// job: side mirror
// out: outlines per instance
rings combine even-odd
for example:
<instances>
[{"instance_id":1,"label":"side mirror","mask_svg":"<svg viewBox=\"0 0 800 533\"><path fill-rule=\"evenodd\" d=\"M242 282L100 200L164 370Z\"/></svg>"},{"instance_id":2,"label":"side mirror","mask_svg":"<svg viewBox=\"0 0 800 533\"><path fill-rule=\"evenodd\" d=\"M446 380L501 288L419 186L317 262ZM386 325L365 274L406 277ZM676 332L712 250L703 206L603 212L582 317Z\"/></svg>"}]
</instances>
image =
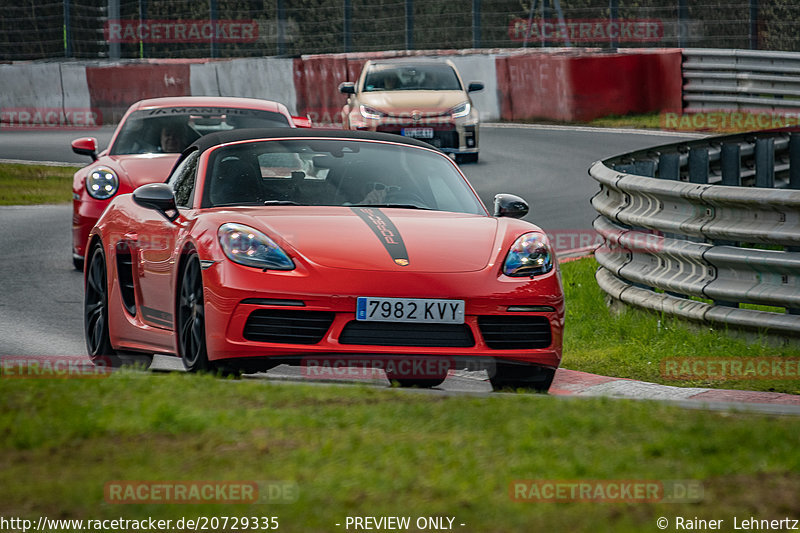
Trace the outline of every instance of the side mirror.
<instances>
[{"instance_id":1,"label":"side mirror","mask_svg":"<svg viewBox=\"0 0 800 533\"><path fill-rule=\"evenodd\" d=\"M170 186L164 183L152 183L141 186L134 191L132 196L135 203L143 207L156 210L169 221L172 222L177 219L179 215L174 195Z\"/></svg>"},{"instance_id":2,"label":"side mirror","mask_svg":"<svg viewBox=\"0 0 800 533\"><path fill-rule=\"evenodd\" d=\"M499 194L495 196L494 203L494 217L500 217L521 218L528 214L529 210L529 207L526 201L517 196L509 194Z\"/></svg>"},{"instance_id":3,"label":"side mirror","mask_svg":"<svg viewBox=\"0 0 800 533\"><path fill-rule=\"evenodd\" d=\"M344 82L339 85L339 91L343 94L355 94L355 83L353 82Z\"/></svg>"},{"instance_id":4,"label":"side mirror","mask_svg":"<svg viewBox=\"0 0 800 533\"><path fill-rule=\"evenodd\" d=\"M85 155L91 157L93 161L97 161L97 142L96 138L88 137L73 140L71 144L73 152L79 155Z\"/></svg>"},{"instance_id":5,"label":"side mirror","mask_svg":"<svg viewBox=\"0 0 800 533\"><path fill-rule=\"evenodd\" d=\"M484 84L481 82L470 82L468 86L468 92L471 92L480 91L484 89Z\"/></svg>"},{"instance_id":6,"label":"side mirror","mask_svg":"<svg viewBox=\"0 0 800 533\"><path fill-rule=\"evenodd\" d=\"M311 118L306 117L292 116L293 124L298 128L312 128L313 126Z\"/></svg>"}]
</instances>

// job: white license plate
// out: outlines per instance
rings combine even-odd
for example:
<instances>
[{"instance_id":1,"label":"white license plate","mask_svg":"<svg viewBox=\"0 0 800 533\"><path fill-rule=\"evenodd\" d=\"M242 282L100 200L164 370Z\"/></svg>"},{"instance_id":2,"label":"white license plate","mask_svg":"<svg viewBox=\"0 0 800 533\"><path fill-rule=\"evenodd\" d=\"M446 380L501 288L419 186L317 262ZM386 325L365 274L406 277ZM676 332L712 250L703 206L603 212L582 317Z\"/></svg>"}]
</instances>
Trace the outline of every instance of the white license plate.
<instances>
[{"instance_id":1,"label":"white license plate","mask_svg":"<svg viewBox=\"0 0 800 533\"><path fill-rule=\"evenodd\" d=\"M460 324L464 323L464 316L465 302L461 300L428 299L386 298L360 297L357 300L356 319L360 321L402 322L419 323L445 323Z\"/></svg>"},{"instance_id":2,"label":"white license plate","mask_svg":"<svg viewBox=\"0 0 800 533\"><path fill-rule=\"evenodd\" d=\"M405 128L401 130L402 135L417 138L428 139L432 139L434 136L434 132L433 128Z\"/></svg>"}]
</instances>

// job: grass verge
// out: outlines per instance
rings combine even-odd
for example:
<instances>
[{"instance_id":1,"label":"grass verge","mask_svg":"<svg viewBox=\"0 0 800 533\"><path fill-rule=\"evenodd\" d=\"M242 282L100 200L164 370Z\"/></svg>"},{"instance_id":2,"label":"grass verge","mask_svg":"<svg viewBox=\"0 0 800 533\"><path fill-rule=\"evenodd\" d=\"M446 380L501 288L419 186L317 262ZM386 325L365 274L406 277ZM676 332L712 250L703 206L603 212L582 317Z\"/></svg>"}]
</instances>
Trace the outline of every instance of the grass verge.
<instances>
[{"instance_id":1,"label":"grass verge","mask_svg":"<svg viewBox=\"0 0 800 533\"><path fill-rule=\"evenodd\" d=\"M697 325L664 315L628 308L619 314L612 313L605 303L605 294L596 283L594 275L598 265L593 257L561 264L567 309L562 367L599 374L673 385L781 392L800 394L800 379L693 380L677 381L663 378L661 367L662 362L672 358L721 358L800 357L800 343L796 342L777 345L764 337L747 338L735 332Z\"/></svg>"},{"instance_id":2,"label":"grass verge","mask_svg":"<svg viewBox=\"0 0 800 533\"><path fill-rule=\"evenodd\" d=\"M17 164L0 164L0 205L26 205L66 203L71 200L73 174L77 171L79 167L69 167Z\"/></svg>"},{"instance_id":3,"label":"grass verge","mask_svg":"<svg viewBox=\"0 0 800 533\"><path fill-rule=\"evenodd\" d=\"M692 113L688 114L668 113L635 114L625 115L611 115L594 119L587 122L571 122L555 121L548 119L521 119L512 121L519 123L548 124L597 127L604 128L625 128L661 130L690 133L701 133L711 135L732 134L795 125L797 124L779 116L767 113L762 116L747 112L735 111L712 111L705 113Z\"/></svg>"},{"instance_id":4,"label":"grass verge","mask_svg":"<svg viewBox=\"0 0 800 533\"><path fill-rule=\"evenodd\" d=\"M37 380L3 379L0 408L0 516L91 519L278 516L282 531L342 531L346 516L455 516L455 529L473 532L548 531L652 531L657 518L681 516L725 519L730 526L733 516L767 518L800 515L799 419L684 410L655 403L597 399L568 399L526 394L482 397L455 397L367 387L277 384L262 380L228 381L196 375L119 372L106 379ZM110 504L103 495L106 482L127 480L188 481L208 480L227 481L267 480L296 482L299 499L289 504ZM636 502L632 503L516 502L508 494L513 480L696 480L703 485L702 497L695 503Z\"/></svg>"}]
</instances>

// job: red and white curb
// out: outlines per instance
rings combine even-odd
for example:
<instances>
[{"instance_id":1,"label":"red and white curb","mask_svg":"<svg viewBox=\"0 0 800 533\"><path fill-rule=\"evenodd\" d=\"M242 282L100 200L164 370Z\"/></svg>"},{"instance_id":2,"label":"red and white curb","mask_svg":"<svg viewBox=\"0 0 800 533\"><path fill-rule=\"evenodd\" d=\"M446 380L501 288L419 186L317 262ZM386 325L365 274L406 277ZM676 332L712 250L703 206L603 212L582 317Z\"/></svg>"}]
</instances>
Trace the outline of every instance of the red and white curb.
<instances>
[{"instance_id":1,"label":"red and white curb","mask_svg":"<svg viewBox=\"0 0 800 533\"><path fill-rule=\"evenodd\" d=\"M782 393L670 386L622 378L608 377L561 368L557 372L549 393L558 396L596 396L652 400L694 401L709 403L765 404L800 406L800 396Z\"/></svg>"}]
</instances>

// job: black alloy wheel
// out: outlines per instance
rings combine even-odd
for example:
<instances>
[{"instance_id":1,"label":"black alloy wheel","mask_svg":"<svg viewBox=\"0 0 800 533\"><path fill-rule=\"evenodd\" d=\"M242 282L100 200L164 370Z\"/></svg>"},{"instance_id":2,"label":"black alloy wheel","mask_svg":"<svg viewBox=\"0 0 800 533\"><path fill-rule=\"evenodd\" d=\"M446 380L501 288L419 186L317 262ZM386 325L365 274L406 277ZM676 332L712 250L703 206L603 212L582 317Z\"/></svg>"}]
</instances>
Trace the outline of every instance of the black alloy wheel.
<instances>
[{"instance_id":1,"label":"black alloy wheel","mask_svg":"<svg viewBox=\"0 0 800 533\"><path fill-rule=\"evenodd\" d=\"M177 328L179 354L186 369L191 372L212 371L212 366L208 359L205 332L205 313L202 278L200 263L196 252L191 252L186 259L181 279L178 305Z\"/></svg>"},{"instance_id":2,"label":"black alloy wheel","mask_svg":"<svg viewBox=\"0 0 800 533\"><path fill-rule=\"evenodd\" d=\"M108 323L108 289L105 256L102 245L96 244L90 256L90 262L85 281L84 310L84 326L87 348L90 358L96 363L109 356L116 354L111 345L109 336Z\"/></svg>"},{"instance_id":3,"label":"black alloy wheel","mask_svg":"<svg viewBox=\"0 0 800 533\"><path fill-rule=\"evenodd\" d=\"M125 352L114 349L111 343L109 334L108 293L107 272L105 254L101 243L97 243L92 250L89 266L86 277L84 303L84 327L87 350L90 358L95 365L117 368L124 367L137 367L145 371L152 363L153 355L149 354Z\"/></svg>"}]
</instances>

